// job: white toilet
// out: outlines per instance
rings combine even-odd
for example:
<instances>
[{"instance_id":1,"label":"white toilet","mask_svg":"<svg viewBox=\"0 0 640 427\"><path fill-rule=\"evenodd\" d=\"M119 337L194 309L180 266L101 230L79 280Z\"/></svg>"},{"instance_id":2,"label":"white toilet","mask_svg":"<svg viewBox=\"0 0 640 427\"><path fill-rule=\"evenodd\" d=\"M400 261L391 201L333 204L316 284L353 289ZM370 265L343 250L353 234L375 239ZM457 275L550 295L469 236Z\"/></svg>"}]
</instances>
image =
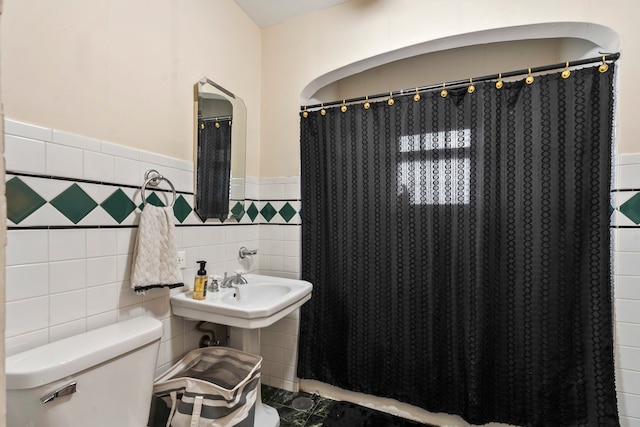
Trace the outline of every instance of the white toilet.
<instances>
[{"instance_id":1,"label":"white toilet","mask_svg":"<svg viewBox=\"0 0 640 427\"><path fill-rule=\"evenodd\" d=\"M162 330L162 322L148 317L139 317L61 340L6 358L7 418L7 427L112 427L116 426L139 427L147 425L152 394L154 375Z\"/></svg>"}]
</instances>

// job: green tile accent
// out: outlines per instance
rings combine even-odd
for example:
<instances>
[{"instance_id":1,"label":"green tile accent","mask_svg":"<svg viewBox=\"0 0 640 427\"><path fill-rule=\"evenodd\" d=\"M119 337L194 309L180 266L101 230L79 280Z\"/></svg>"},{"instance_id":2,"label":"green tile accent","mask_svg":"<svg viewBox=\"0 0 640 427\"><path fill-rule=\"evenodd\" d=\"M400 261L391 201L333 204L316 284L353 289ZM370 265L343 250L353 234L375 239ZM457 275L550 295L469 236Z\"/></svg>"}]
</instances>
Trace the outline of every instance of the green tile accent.
<instances>
[{"instance_id":1,"label":"green tile accent","mask_svg":"<svg viewBox=\"0 0 640 427\"><path fill-rule=\"evenodd\" d=\"M636 224L640 224L640 193L636 193L636 194L620 206L619 210L626 216Z\"/></svg>"},{"instance_id":2,"label":"green tile accent","mask_svg":"<svg viewBox=\"0 0 640 427\"><path fill-rule=\"evenodd\" d=\"M176 218L181 223L191 214L192 210L191 206L189 204L182 195L179 195L176 200L173 207L174 214Z\"/></svg>"},{"instance_id":3,"label":"green tile accent","mask_svg":"<svg viewBox=\"0 0 640 427\"><path fill-rule=\"evenodd\" d=\"M286 222L288 222L295 216L296 212L294 208L289 204L291 203L286 202L284 206L280 209L279 214L283 217Z\"/></svg>"},{"instance_id":4,"label":"green tile accent","mask_svg":"<svg viewBox=\"0 0 640 427\"><path fill-rule=\"evenodd\" d=\"M92 211L98 204L77 184L75 183L65 190L49 202L54 206L54 207L75 224L76 224Z\"/></svg>"},{"instance_id":5,"label":"green tile accent","mask_svg":"<svg viewBox=\"0 0 640 427\"><path fill-rule=\"evenodd\" d=\"M15 177L6 182L7 217L16 224L18 224L46 203L45 200L25 183L17 177Z\"/></svg>"},{"instance_id":6,"label":"green tile accent","mask_svg":"<svg viewBox=\"0 0 640 427\"><path fill-rule=\"evenodd\" d=\"M247 214L250 218L252 222L254 222L259 212L254 202L253 201L247 210Z\"/></svg>"},{"instance_id":7,"label":"green tile accent","mask_svg":"<svg viewBox=\"0 0 640 427\"><path fill-rule=\"evenodd\" d=\"M164 207L165 205L162 201L156 194L157 193L153 192L146 198L146 202L152 205L160 207ZM141 204L137 207L141 210L143 210L145 204Z\"/></svg>"},{"instance_id":8,"label":"green tile accent","mask_svg":"<svg viewBox=\"0 0 640 427\"><path fill-rule=\"evenodd\" d=\"M136 208L136 206L126 194L119 188L99 205L112 217L119 223L122 223Z\"/></svg>"},{"instance_id":9,"label":"green tile accent","mask_svg":"<svg viewBox=\"0 0 640 427\"><path fill-rule=\"evenodd\" d=\"M267 222L270 222L277 212L269 202L267 202L260 212Z\"/></svg>"},{"instance_id":10,"label":"green tile accent","mask_svg":"<svg viewBox=\"0 0 640 427\"><path fill-rule=\"evenodd\" d=\"M239 202L236 202L236 203L232 209L231 208L232 217L239 221L241 220L245 213L243 203Z\"/></svg>"}]
</instances>

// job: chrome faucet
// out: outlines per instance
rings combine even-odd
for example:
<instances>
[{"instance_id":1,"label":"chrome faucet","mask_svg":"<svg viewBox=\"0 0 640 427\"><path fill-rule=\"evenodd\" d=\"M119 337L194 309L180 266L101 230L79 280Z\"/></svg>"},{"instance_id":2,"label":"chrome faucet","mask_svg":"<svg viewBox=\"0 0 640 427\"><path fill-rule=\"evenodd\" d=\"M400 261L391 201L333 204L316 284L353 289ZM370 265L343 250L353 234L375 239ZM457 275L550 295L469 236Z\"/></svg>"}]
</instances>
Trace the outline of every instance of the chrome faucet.
<instances>
[{"instance_id":1,"label":"chrome faucet","mask_svg":"<svg viewBox=\"0 0 640 427\"><path fill-rule=\"evenodd\" d=\"M234 285L245 284L247 283L247 281L240 273L236 273L236 275L229 276L224 278L220 286L222 288L230 288L234 286Z\"/></svg>"}]
</instances>

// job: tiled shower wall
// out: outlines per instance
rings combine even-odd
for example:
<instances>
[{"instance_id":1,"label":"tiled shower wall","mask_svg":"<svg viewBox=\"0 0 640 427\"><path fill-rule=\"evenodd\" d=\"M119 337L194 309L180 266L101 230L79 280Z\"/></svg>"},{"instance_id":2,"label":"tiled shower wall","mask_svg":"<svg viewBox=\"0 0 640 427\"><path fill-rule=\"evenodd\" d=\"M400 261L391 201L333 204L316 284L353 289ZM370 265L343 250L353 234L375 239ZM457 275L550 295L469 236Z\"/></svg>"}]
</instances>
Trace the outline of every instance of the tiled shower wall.
<instances>
[{"instance_id":1,"label":"tiled shower wall","mask_svg":"<svg viewBox=\"0 0 640 427\"><path fill-rule=\"evenodd\" d=\"M624 154L617 157L615 188L612 199L614 210L612 217L614 249L614 274L616 346L616 384L618 392L619 410L622 427L640 427L640 154Z\"/></svg>"},{"instance_id":2,"label":"tiled shower wall","mask_svg":"<svg viewBox=\"0 0 640 427\"><path fill-rule=\"evenodd\" d=\"M171 314L169 295L185 289L153 290L143 296L135 294L130 287L129 277L140 209L142 202L140 191L146 169L155 169L170 180L178 192L174 206L176 241L179 250L185 251L187 268L182 271L185 285L192 286L197 260L208 260L207 270L210 275L241 270L295 278L299 278L299 178L247 179L245 211L240 212L240 220L202 222L193 211L193 164L188 162L103 141L6 119L5 126L8 212L6 288L6 354L10 355L72 335L137 316L150 316L162 321L164 329L157 366L160 373L188 351L197 347L202 332L195 330L196 323ZM263 379L266 384L293 389L295 385L295 352L297 340L297 312L275 324L263 333ZM173 201L169 191L153 191L149 188L145 193L148 203L164 205ZM259 249L258 255L244 260L237 259L240 246ZM226 341L226 328L216 327L217 339ZM169 189L165 182L159 189Z\"/></svg>"}]
</instances>

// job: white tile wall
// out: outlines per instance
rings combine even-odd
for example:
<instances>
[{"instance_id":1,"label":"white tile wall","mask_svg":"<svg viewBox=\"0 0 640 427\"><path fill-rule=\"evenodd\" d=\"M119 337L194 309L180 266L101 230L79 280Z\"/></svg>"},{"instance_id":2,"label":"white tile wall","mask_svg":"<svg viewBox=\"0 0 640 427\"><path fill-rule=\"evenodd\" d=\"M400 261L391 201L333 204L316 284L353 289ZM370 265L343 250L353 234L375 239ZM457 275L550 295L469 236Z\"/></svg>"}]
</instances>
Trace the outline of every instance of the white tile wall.
<instances>
[{"instance_id":1,"label":"white tile wall","mask_svg":"<svg viewBox=\"0 0 640 427\"><path fill-rule=\"evenodd\" d=\"M51 175L57 176L80 177L84 177L84 152L82 149L53 144L47 144L46 157L46 168L45 173ZM9 170L10 164L9 159L7 159L7 169Z\"/></svg>"},{"instance_id":2,"label":"white tile wall","mask_svg":"<svg viewBox=\"0 0 640 427\"><path fill-rule=\"evenodd\" d=\"M157 318L172 328L163 335L158 368L184 354L199 337L187 337L193 330L194 324L175 320L170 311L168 290L155 290L142 297L133 293L127 280L132 256L132 242L135 238L136 229L82 230L9 230L7 250L9 262L7 268L7 335L6 351L9 355L80 332L119 321L131 317L143 315ZM199 240L205 240L189 227L175 228L182 243L179 248L193 255L188 261L189 268L182 271L187 288L192 285L197 257L212 261L208 271L220 273L241 268L236 259L238 248L242 246L258 247L258 225L229 227L236 229L233 233L208 232L204 234L216 239L209 242L214 244L200 246Z\"/></svg>"},{"instance_id":3,"label":"white tile wall","mask_svg":"<svg viewBox=\"0 0 640 427\"><path fill-rule=\"evenodd\" d=\"M286 390L297 391L299 387L299 381L296 376L297 360L297 348L299 325L299 309L272 325L261 330L261 354L263 358L263 366L262 379L263 383Z\"/></svg>"},{"instance_id":4,"label":"white tile wall","mask_svg":"<svg viewBox=\"0 0 640 427\"><path fill-rule=\"evenodd\" d=\"M52 129L30 124L7 119L4 124L4 130L6 135L16 135L41 141L48 142L53 142L53 133Z\"/></svg>"},{"instance_id":5,"label":"white tile wall","mask_svg":"<svg viewBox=\"0 0 640 427\"><path fill-rule=\"evenodd\" d=\"M103 182L115 182L115 157L111 155L101 153L86 151L84 155L84 162L83 167L85 179Z\"/></svg>"},{"instance_id":6,"label":"white tile wall","mask_svg":"<svg viewBox=\"0 0 640 427\"><path fill-rule=\"evenodd\" d=\"M617 228L614 235L614 267L615 321L616 382L620 418L622 427L640 427L640 287L640 228ZM616 187L620 189L640 189L640 154L623 154L618 157L616 172ZM613 224L633 227L633 222L616 211ZM622 192L616 194L614 198L617 207L631 197L634 193Z\"/></svg>"},{"instance_id":7,"label":"white tile wall","mask_svg":"<svg viewBox=\"0 0 640 427\"><path fill-rule=\"evenodd\" d=\"M53 143L95 152L100 151L101 147L101 141L96 139L57 130L53 129Z\"/></svg>"},{"instance_id":8,"label":"white tile wall","mask_svg":"<svg viewBox=\"0 0 640 427\"><path fill-rule=\"evenodd\" d=\"M6 273L6 302L18 301L47 295L49 291L48 281L49 275L48 263L39 263L37 264L18 265L11 268L7 268Z\"/></svg>"},{"instance_id":9,"label":"white tile wall","mask_svg":"<svg viewBox=\"0 0 640 427\"><path fill-rule=\"evenodd\" d=\"M261 354L263 358L263 383L290 391L298 391L299 383L296 373L299 318L299 309L279 321L261 331ZM280 217L275 224L261 224L259 232L260 251L259 256L260 273L268 275L299 279L301 274L300 265L301 257L300 248L301 225L286 224ZM279 177L260 179L260 199L271 202L278 211L286 201L291 201L298 212L301 206L292 202L300 200L300 177ZM299 222L299 217L297 213L291 222Z\"/></svg>"},{"instance_id":10,"label":"white tile wall","mask_svg":"<svg viewBox=\"0 0 640 427\"><path fill-rule=\"evenodd\" d=\"M260 256L260 269L261 273L280 277L286 277L296 279L300 279L301 245L301 225L288 225L264 224L260 226L260 241L261 245Z\"/></svg>"},{"instance_id":11,"label":"white tile wall","mask_svg":"<svg viewBox=\"0 0 640 427\"><path fill-rule=\"evenodd\" d=\"M195 329L196 323L171 315L169 295L183 290L154 290L143 296L133 293L128 280L137 228L80 229L21 229L8 231L6 282L6 354L10 355L76 334L137 316L151 316L161 320L164 328L157 365L158 373L165 369L191 349L197 348L201 333ZM178 191L193 192L193 163L82 136L7 119L5 125L7 170L140 186L146 169L153 168L170 179ZM185 250L187 268L183 270L184 283L190 288L197 269L196 260L208 260L207 269L210 275L239 270L299 278L299 225L249 225L175 227L178 250ZM274 324L264 335L266 379L274 385L292 390L297 386L295 375L295 353L297 346L297 315ZM247 199L258 200L261 194L278 196L279 200L299 200L299 177L263 180L248 176L245 190ZM26 183L49 200L60 192L60 185L49 180L22 177ZM32 216L40 215L32 224L68 225L68 221L58 212L45 206ZM239 261L237 255L240 246L259 249L258 256ZM79 225L101 224L102 219L88 216ZM226 343L226 329L217 326L216 338ZM132 225L135 221L132 215L121 224ZM124 188L131 197L137 190ZM260 263L265 263L268 269L259 271ZM30 218L19 224L28 228ZM262 250L274 247L277 254ZM95 192L104 191L100 186L95 186ZM266 233L259 230L266 226Z\"/></svg>"},{"instance_id":12,"label":"white tile wall","mask_svg":"<svg viewBox=\"0 0 640 427\"><path fill-rule=\"evenodd\" d=\"M7 165L11 164L12 170L16 172L33 173L40 173L45 170L46 161L45 142L16 136L7 134L5 137L5 156L8 161Z\"/></svg>"}]
</instances>

